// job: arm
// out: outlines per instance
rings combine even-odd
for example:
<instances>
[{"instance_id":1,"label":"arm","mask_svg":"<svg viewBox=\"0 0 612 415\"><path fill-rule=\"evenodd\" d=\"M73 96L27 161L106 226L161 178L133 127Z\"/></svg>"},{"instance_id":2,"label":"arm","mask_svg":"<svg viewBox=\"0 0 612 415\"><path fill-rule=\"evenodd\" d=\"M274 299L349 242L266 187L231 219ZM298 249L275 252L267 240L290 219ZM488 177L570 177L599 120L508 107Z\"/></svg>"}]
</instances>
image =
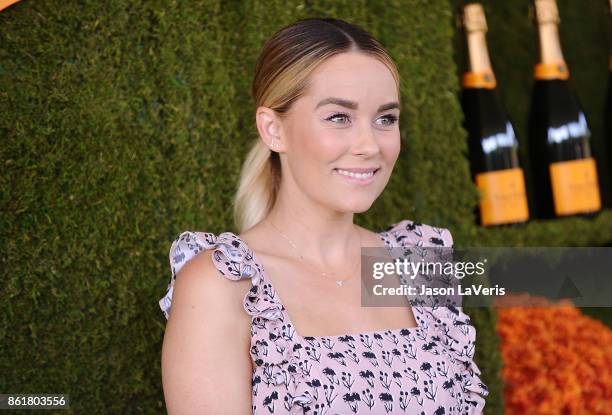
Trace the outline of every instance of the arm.
<instances>
[{"instance_id":1,"label":"arm","mask_svg":"<svg viewBox=\"0 0 612 415\"><path fill-rule=\"evenodd\" d=\"M162 381L167 410L170 415L205 414L246 414L252 412L251 390L252 365L250 355L250 317L243 308L243 298L250 281L232 281L225 278L212 263L211 251L204 251L185 264L176 277L171 313L166 326L162 350Z\"/></svg>"}]
</instances>

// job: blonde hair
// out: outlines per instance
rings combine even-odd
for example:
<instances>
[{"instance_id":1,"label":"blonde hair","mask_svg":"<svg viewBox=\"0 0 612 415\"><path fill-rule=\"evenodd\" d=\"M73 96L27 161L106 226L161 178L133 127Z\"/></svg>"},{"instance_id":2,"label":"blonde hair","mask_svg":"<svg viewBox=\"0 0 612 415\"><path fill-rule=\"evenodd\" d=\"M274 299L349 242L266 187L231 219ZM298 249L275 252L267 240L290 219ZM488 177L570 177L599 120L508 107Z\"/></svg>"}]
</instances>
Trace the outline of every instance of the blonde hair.
<instances>
[{"instance_id":1,"label":"blonde hair","mask_svg":"<svg viewBox=\"0 0 612 415\"><path fill-rule=\"evenodd\" d=\"M399 74L395 64L385 49L371 34L356 26L342 20L331 18L305 18L297 21L279 30L265 43L255 67L252 91L255 107L264 106L272 109L281 117L285 116L293 103L305 93L311 74L317 66L330 57L343 52L356 51L364 53L378 59L388 67L396 81L399 96ZM278 153L269 149L258 136L253 143L242 166L239 183L234 199L234 220L239 232L250 228L265 218L274 205L281 182L281 167Z\"/></svg>"}]
</instances>

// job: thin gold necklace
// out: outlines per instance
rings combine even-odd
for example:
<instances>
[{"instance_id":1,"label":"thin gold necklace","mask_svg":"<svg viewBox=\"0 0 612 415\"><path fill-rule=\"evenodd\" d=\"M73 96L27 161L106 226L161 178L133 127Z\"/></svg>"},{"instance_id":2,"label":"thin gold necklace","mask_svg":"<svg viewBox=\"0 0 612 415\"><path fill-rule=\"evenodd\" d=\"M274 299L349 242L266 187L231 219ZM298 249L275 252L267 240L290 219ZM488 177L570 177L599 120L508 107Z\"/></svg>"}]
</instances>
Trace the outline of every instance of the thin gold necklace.
<instances>
[{"instance_id":1,"label":"thin gold necklace","mask_svg":"<svg viewBox=\"0 0 612 415\"><path fill-rule=\"evenodd\" d=\"M302 255L297 247L293 241L277 227L274 225L270 219L267 220L271 225L273 227L280 233L283 238L287 240L292 247L296 252L303 262L307 262L303 255ZM340 280L333 278L336 283L341 288L345 282L349 280L353 277L353 271L360 265L360 261L356 261L356 265L351 270L350 277L343 280ZM325 278L329 279L328 274L324 272L320 272ZM361 248L361 235L358 230L359 240L359 245Z\"/></svg>"}]
</instances>

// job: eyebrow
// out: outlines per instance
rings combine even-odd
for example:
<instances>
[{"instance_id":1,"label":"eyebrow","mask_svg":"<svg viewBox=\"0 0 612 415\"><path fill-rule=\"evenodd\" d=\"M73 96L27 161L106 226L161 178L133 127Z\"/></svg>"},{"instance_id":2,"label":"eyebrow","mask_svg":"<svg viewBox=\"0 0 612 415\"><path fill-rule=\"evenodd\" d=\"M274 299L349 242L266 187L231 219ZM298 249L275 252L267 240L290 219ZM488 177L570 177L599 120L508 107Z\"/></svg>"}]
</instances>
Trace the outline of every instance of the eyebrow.
<instances>
[{"instance_id":1,"label":"eyebrow","mask_svg":"<svg viewBox=\"0 0 612 415\"><path fill-rule=\"evenodd\" d=\"M324 105L330 104L334 104L342 106L351 109L355 110L358 108L358 104L355 102L343 99L341 98L329 97L322 100L316 105L315 109L316 109ZM399 109L399 102L389 102L391 103L384 104L379 107L377 112L380 112L395 108Z\"/></svg>"}]
</instances>

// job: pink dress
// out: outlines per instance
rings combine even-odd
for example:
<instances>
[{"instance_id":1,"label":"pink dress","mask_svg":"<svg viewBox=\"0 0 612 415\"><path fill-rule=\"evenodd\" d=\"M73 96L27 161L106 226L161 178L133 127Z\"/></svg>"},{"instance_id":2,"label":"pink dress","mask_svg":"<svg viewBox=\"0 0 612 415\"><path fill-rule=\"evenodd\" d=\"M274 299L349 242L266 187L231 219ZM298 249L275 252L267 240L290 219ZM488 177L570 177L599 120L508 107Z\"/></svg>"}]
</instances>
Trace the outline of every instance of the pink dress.
<instances>
[{"instance_id":1,"label":"pink dress","mask_svg":"<svg viewBox=\"0 0 612 415\"><path fill-rule=\"evenodd\" d=\"M185 263L204 250L213 249L213 262L224 276L232 280L250 278L253 287L244 295L244 309L252 317L250 354L257 365L252 375L252 414L411 414L419 415L480 414L489 391L479 378L480 372L473 360L475 348L475 329L461 308L412 306L418 327L328 336L300 336L295 330L281 301L254 252L234 233L226 232L216 235L212 233L185 231L176 238L169 251L172 274L167 293L158 303L168 319L175 276ZM449 230L407 220L403 220L378 233L387 248L437 245L452 246L453 241Z\"/></svg>"}]
</instances>

